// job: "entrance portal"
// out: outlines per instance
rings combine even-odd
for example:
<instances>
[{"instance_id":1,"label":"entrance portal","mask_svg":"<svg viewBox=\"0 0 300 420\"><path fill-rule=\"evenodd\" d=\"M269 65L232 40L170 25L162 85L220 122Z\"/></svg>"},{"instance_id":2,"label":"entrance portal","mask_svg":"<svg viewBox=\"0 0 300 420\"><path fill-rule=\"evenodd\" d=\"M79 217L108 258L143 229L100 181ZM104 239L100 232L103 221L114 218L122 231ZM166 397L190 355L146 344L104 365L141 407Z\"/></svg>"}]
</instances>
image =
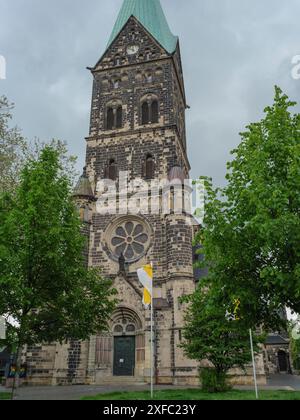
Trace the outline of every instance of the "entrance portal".
<instances>
[{"instance_id":1,"label":"entrance portal","mask_svg":"<svg viewBox=\"0 0 300 420\"><path fill-rule=\"evenodd\" d=\"M135 336L123 336L121 337L114 337L114 361L113 372L114 376L135 376Z\"/></svg>"},{"instance_id":2,"label":"entrance portal","mask_svg":"<svg viewBox=\"0 0 300 420\"><path fill-rule=\"evenodd\" d=\"M287 372L288 370L287 356L286 352L282 351L280 351L278 352L278 356L279 368L280 372Z\"/></svg>"}]
</instances>

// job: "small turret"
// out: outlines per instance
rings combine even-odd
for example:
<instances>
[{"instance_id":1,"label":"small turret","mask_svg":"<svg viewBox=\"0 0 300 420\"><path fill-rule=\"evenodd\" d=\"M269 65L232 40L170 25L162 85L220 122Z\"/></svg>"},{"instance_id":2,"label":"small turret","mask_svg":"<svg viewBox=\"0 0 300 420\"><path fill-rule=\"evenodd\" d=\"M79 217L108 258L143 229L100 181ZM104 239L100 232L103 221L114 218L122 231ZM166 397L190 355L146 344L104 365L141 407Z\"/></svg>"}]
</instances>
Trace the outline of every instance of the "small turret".
<instances>
[{"instance_id":1,"label":"small turret","mask_svg":"<svg viewBox=\"0 0 300 420\"><path fill-rule=\"evenodd\" d=\"M73 196L76 200L78 198L80 199L84 199L93 200L94 196L91 185L86 173L86 168L84 168L82 176L80 177L78 182L74 190Z\"/></svg>"},{"instance_id":2,"label":"small turret","mask_svg":"<svg viewBox=\"0 0 300 420\"><path fill-rule=\"evenodd\" d=\"M78 182L74 190L73 195L74 199L79 210L81 220L88 223L90 220L90 205L94 200L94 196L93 192L92 187L86 173L86 168L84 168L83 173Z\"/></svg>"}]
</instances>

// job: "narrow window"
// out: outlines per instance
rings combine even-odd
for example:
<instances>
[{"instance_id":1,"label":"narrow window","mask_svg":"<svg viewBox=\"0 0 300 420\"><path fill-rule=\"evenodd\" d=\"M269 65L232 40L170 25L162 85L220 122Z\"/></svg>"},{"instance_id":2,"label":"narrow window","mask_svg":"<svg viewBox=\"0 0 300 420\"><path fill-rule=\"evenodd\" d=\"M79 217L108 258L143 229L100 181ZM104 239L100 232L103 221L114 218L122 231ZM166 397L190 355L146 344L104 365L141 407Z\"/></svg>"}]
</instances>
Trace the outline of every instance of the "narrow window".
<instances>
[{"instance_id":1,"label":"narrow window","mask_svg":"<svg viewBox=\"0 0 300 420\"><path fill-rule=\"evenodd\" d=\"M152 55L150 51L148 50L145 51L146 59L146 60L150 60L151 59L151 55Z\"/></svg>"},{"instance_id":2,"label":"narrow window","mask_svg":"<svg viewBox=\"0 0 300 420\"><path fill-rule=\"evenodd\" d=\"M115 161L116 160L112 160L114 159L110 160L109 165L108 176L110 180L115 181L117 178L117 165Z\"/></svg>"},{"instance_id":3,"label":"narrow window","mask_svg":"<svg viewBox=\"0 0 300 420\"><path fill-rule=\"evenodd\" d=\"M149 106L147 102L144 102L142 105L142 124L144 125L148 124L150 119L149 116Z\"/></svg>"},{"instance_id":4,"label":"narrow window","mask_svg":"<svg viewBox=\"0 0 300 420\"><path fill-rule=\"evenodd\" d=\"M154 178L155 172L155 163L153 158L152 155L148 155L146 159L146 179L150 180Z\"/></svg>"},{"instance_id":5,"label":"narrow window","mask_svg":"<svg viewBox=\"0 0 300 420\"><path fill-rule=\"evenodd\" d=\"M115 80L113 85L114 87L114 89L118 89L120 86L120 80L118 79L119 80Z\"/></svg>"},{"instance_id":6,"label":"narrow window","mask_svg":"<svg viewBox=\"0 0 300 420\"><path fill-rule=\"evenodd\" d=\"M113 108L108 108L107 113L107 128L108 130L112 130L114 126L114 113Z\"/></svg>"},{"instance_id":7,"label":"narrow window","mask_svg":"<svg viewBox=\"0 0 300 420\"><path fill-rule=\"evenodd\" d=\"M116 56L115 59L115 65L118 66L121 64L121 60L120 56Z\"/></svg>"},{"instance_id":8,"label":"narrow window","mask_svg":"<svg viewBox=\"0 0 300 420\"><path fill-rule=\"evenodd\" d=\"M151 122L154 123L158 123L159 112L158 107L158 100L157 102L156 100L152 102L151 107Z\"/></svg>"},{"instance_id":9,"label":"narrow window","mask_svg":"<svg viewBox=\"0 0 300 420\"><path fill-rule=\"evenodd\" d=\"M122 106L120 106L117 108L116 121L116 128L122 128Z\"/></svg>"}]
</instances>

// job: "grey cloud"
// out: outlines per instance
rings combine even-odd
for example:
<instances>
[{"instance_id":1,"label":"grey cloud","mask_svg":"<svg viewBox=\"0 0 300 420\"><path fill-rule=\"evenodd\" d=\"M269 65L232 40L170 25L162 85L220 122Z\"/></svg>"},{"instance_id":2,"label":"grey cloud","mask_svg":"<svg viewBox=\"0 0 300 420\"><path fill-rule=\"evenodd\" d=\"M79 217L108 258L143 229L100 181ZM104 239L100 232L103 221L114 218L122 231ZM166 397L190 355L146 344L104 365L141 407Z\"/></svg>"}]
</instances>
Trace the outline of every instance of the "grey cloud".
<instances>
[{"instance_id":1,"label":"grey cloud","mask_svg":"<svg viewBox=\"0 0 300 420\"><path fill-rule=\"evenodd\" d=\"M292 99L299 101L300 80L296 81L291 78L291 58L300 53L299 0L263 0L161 0L173 32L180 36L188 103L192 107L187 113L187 126L189 153L193 176L206 175L212 176L217 184L223 184L226 162L230 157L230 152L239 142L239 134L249 122L261 118L264 107L272 102L274 84L280 85ZM7 58L7 81L0 81L0 92L5 94L16 103L15 121L21 127L28 138L39 137L43 139L58 138L67 140L71 151L79 156L79 168L84 165L85 149L84 137L88 134L89 116L92 82L90 74L84 67L94 64L103 53L122 0L54 0L50 2L38 0L0 0L0 54Z\"/></svg>"}]
</instances>

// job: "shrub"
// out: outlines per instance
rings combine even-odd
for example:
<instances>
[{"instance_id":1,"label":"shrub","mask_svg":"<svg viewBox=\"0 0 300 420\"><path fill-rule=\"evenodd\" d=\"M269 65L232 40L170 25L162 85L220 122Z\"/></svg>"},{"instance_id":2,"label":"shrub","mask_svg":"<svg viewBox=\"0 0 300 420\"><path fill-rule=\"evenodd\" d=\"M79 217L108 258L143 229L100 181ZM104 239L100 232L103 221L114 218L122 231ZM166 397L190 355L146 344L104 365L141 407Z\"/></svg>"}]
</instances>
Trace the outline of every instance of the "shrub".
<instances>
[{"instance_id":1,"label":"shrub","mask_svg":"<svg viewBox=\"0 0 300 420\"><path fill-rule=\"evenodd\" d=\"M224 372L219 372L214 368L200 368L200 378L202 386L202 390L206 392L212 393L221 392L225 392L229 391L232 387L231 386L228 382L228 378L226 373Z\"/></svg>"}]
</instances>

